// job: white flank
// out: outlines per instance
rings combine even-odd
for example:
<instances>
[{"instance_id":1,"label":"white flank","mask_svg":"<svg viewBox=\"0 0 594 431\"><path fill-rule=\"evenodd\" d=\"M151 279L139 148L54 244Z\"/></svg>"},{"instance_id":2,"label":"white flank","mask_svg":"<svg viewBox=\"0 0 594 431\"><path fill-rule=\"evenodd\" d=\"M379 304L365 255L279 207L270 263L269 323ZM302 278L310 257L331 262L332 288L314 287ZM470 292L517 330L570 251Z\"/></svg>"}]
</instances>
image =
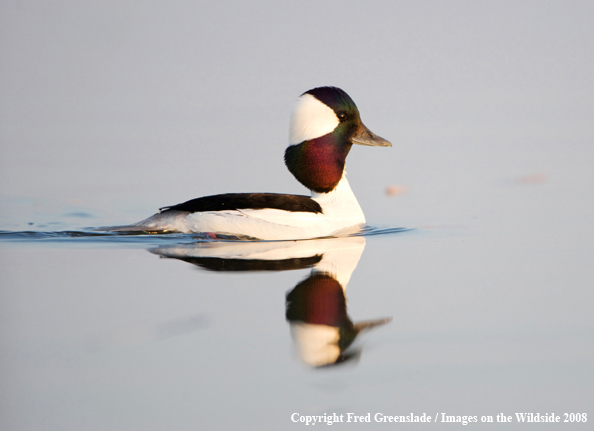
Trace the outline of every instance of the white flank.
<instances>
[{"instance_id":1,"label":"white flank","mask_svg":"<svg viewBox=\"0 0 594 431\"><path fill-rule=\"evenodd\" d=\"M289 133L289 141L290 145L294 145L299 144L305 141L317 138L332 132L338 125L339 121L334 111L329 107L310 94L304 94L297 100L290 118Z\"/></svg>"}]
</instances>

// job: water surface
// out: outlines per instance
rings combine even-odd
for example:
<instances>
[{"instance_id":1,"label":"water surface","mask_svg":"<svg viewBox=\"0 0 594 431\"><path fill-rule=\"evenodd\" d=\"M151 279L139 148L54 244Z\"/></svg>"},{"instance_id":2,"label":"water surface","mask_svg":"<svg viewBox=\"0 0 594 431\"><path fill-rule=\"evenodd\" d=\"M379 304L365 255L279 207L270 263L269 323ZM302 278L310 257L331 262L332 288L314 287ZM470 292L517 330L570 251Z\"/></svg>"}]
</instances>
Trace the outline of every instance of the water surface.
<instances>
[{"instance_id":1,"label":"water surface","mask_svg":"<svg viewBox=\"0 0 594 431\"><path fill-rule=\"evenodd\" d=\"M520 411L588 411L592 384L591 270L585 266L585 248L568 255L563 234L550 243L551 232L526 231L520 242L515 230L488 232L471 220L464 226L418 226L414 228L370 228L360 236L303 241L212 241L189 235L125 235L74 230L54 231L1 231L0 244L3 266L1 353L4 388L2 392L5 422L17 429L192 429L198 424L206 429L239 429L284 428L293 425L290 415L361 414L493 415Z\"/></svg>"}]
</instances>

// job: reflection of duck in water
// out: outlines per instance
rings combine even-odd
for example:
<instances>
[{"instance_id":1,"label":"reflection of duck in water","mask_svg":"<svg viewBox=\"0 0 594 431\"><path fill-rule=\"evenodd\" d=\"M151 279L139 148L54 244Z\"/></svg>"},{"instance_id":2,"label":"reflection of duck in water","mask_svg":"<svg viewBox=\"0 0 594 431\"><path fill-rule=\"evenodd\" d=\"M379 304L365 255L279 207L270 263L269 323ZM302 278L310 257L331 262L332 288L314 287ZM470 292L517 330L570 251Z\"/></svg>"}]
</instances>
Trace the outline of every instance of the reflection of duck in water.
<instances>
[{"instance_id":1,"label":"reflection of duck in water","mask_svg":"<svg viewBox=\"0 0 594 431\"><path fill-rule=\"evenodd\" d=\"M389 322L391 318L355 323L350 320L346 308L346 287L365 247L365 240L362 236L319 240L288 242L214 242L156 248L149 251L164 257L180 259L208 270L221 271L279 271L312 267L311 274L288 293L286 315L299 356L307 364L313 367L319 367L337 364L359 356L361 349L352 349L353 342L361 332Z\"/></svg>"},{"instance_id":2,"label":"reflection of duck in water","mask_svg":"<svg viewBox=\"0 0 594 431\"><path fill-rule=\"evenodd\" d=\"M358 357L361 349L352 349L351 347L357 336L363 331L389 322L391 318L381 319L353 324L347 313L346 287L365 247L364 237L347 238L349 246L338 247L327 250L318 264L314 265L310 275L287 294L287 303L286 318L290 322L292 335L300 356L305 363L314 367L334 365Z\"/></svg>"},{"instance_id":3,"label":"reflection of duck in water","mask_svg":"<svg viewBox=\"0 0 594 431\"><path fill-rule=\"evenodd\" d=\"M358 357L360 350L349 349L361 331L390 322L392 318L387 318L353 324L347 313L345 292L342 285L331 275L314 270L310 276L298 284L287 296L287 307L286 316L291 325L291 331L301 359L310 366L316 367L334 365Z\"/></svg>"}]
</instances>

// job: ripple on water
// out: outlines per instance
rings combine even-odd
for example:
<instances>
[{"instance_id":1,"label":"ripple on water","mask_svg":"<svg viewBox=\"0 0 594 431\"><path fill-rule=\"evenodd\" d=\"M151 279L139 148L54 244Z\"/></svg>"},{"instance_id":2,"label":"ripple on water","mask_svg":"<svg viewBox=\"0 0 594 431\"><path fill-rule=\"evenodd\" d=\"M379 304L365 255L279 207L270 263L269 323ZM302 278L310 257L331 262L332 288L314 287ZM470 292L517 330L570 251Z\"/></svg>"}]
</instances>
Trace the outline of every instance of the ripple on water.
<instances>
[{"instance_id":1,"label":"ripple on water","mask_svg":"<svg viewBox=\"0 0 594 431\"><path fill-rule=\"evenodd\" d=\"M91 230L38 231L18 231L0 230L0 241L9 242L24 242L37 243L41 242L78 243L103 243L152 245L156 243L161 244L165 242L175 244L181 243L227 241L253 241L253 240L230 235L215 235L210 233L198 234L166 233L150 234L135 232L128 233L122 232L99 232ZM393 235L413 230L409 228L395 227L379 227L366 225L360 232L348 236L364 236Z\"/></svg>"}]
</instances>

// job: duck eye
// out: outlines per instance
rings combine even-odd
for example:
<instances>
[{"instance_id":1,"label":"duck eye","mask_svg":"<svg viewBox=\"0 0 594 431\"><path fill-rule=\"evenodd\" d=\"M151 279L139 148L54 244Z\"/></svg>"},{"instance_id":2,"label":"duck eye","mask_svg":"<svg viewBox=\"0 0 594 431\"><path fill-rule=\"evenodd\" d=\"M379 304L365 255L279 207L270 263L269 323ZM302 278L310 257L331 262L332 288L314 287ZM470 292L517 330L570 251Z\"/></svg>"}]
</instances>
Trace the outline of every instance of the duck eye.
<instances>
[{"instance_id":1,"label":"duck eye","mask_svg":"<svg viewBox=\"0 0 594 431\"><path fill-rule=\"evenodd\" d=\"M337 114L338 117L340 121L343 121L347 118L347 114L345 112L341 112Z\"/></svg>"}]
</instances>

